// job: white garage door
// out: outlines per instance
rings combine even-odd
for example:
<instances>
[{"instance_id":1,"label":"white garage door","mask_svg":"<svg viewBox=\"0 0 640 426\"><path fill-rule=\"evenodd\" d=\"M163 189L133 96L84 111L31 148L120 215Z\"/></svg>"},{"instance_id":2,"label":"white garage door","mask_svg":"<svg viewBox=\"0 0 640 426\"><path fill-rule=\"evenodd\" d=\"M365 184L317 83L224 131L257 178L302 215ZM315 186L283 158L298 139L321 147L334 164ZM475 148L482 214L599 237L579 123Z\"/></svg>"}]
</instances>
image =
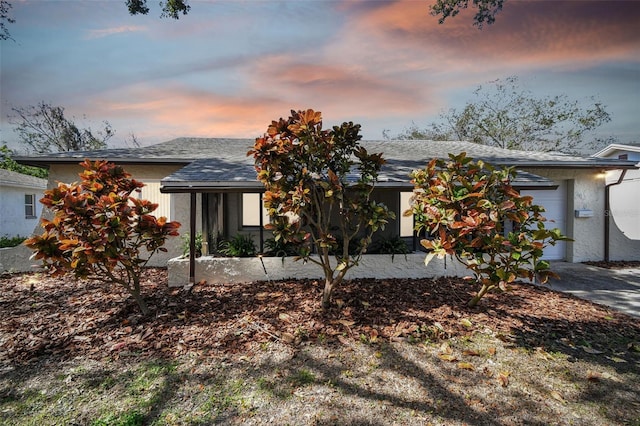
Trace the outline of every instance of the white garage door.
<instances>
[{"instance_id":1,"label":"white garage door","mask_svg":"<svg viewBox=\"0 0 640 426\"><path fill-rule=\"evenodd\" d=\"M559 228L566 235L566 218L567 212L566 208L567 204L566 200L567 192L566 181L560 181L557 190L522 190L521 195L529 195L533 197L533 203L544 207L546 211L544 214L548 221L544 224L546 228ZM559 242L554 246L550 246L545 249L544 259L551 260L565 260L566 246L566 242Z\"/></svg>"}]
</instances>

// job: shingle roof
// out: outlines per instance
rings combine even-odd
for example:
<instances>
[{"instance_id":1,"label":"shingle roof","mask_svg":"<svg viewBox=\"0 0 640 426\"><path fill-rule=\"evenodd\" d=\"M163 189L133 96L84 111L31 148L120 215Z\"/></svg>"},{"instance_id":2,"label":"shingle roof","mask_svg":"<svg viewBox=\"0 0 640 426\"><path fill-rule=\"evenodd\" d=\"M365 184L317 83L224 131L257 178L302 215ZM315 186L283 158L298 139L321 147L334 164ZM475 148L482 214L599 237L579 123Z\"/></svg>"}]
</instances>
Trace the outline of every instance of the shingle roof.
<instances>
[{"instance_id":1,"label":"shingle roof","mask_svg":"<svg viewBox=\"0 0 640 426\"><path fill-rule=\"evenodd\" d=\"M33 162L40 165L55 162L71 162L80 161L85 158L115 160L122 162L150 162L163 161L188 163L197 159L223 158L234 161L241 161L246 158L246 153L253 145L254 139L214 138L179 138L146 147L122 148L87 151L77 151L42 154L16 158L22 163ZM512 150L499 148L462 141L386 140L360 142L371 152L383 152L386 159L413 160L420 156L421 160L437 157L446 157L448 153L467 152L471 157L492 160L496 163L524 163L529 164L533 162L560 163L564 164L571 163L590 165L598 161L592 157L574 156L562 153Z\"/></svg>"},{"instance_id":2,"label":"shingle roof","mask_svg":"<svg viewBox=\"0 0 640 426\"><path fill-rule=\"evenodd\" d=\"M14 157L17 162L25 164L37 164L41 166L53 163L77 163L87 158L94 159L101 159L123 163L166 163L187 164L196 159L219 158L225 158L233 161L244 160L247 152L254 143L251 139L194 138L178 138L163 143L142 147L107 149L100 150L63 152L42 154L25 157Z\"/></svg>"},{"instance_id":3,"label":"shingle roof","mask_svg":"<svg viewBox=\"0 0 640 426\"><path fill-rule=\"evenodd\" d=\"M179 188L253 186L260 187L256 180L252 158L245 155L253 145L254 139L179 138L170 141L150 146L137 148L125 148L91 151L69 152L15 158L20 163L43 166L53 163L71 163L78 162L85 158L104 159L124 164L184 164L185 167L162 180L163 186ZM383 182L406 182L409 174L415 169L424 167L431 158L447 158L449 153L467 152L468 156L495 164L522 167L601 168L634 168L633 162L599 158L574 156L560 153L508 150L463 141L380 140L360 142L370 153L382 152L387 162L380 177Z\"/></svg>"},{"instance_id":4,"label":"shingle roof","mask_svg":"<svg viewBox=\"0 0 640 426\"><path fill-rule=\"evenodd\" d=\"M46 189L47 185L47 179L44 179L33 176L23 174L16 172L3 169L0 169L0 185L4 186L8 186L25 188Z\"/></svg>"},{"instance_id":5,"label":"shingle roof","mask_svg":"<svg viewBox=\"0 0 640 426\"><path fill-rule=\"evenodd\" d=\"M219 189L226 188L254 188L258 190L262 189L263 185L257 180L257 176L254 168L252 159L246 156L241 160L231 161L227 158L205 159L198 159L177 171L166 177L161 181L163 188L170 190L201 189L215 187Z\"/></svg>"}]
</instances>

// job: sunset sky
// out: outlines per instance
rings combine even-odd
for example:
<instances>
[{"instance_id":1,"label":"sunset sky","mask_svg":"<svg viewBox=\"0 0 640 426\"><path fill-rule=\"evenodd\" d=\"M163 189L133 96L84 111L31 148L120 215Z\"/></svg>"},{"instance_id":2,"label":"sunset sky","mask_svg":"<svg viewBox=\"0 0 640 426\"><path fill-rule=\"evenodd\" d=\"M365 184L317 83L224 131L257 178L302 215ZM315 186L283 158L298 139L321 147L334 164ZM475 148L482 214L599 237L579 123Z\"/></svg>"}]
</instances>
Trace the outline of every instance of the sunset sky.
<instances>
[{"instance_id":1,"label":"sunset sky","mask_svg":"<svg viewBox=\"0 0 640 426\"><path fill-rule=\"evenodd\" d=\"M6 119L12 108L35 105L41 101L65 107L67 116L75 116L77 123L97 129L102 120L108 120L117 132L110 144L117 148L132 132L143 146L180 137L256 137L263 133L271 120L288 115L290 109L314 108L323 112L325 127L350 120L361 124L364 139L380 139L385 128L395 135L413 123L420 126L435 120L442 110L462 106L479 84L517 74L523 86L540 96L564 94L575 100L588 102L591 95L606 105L613 121L600 129L600 136L614 136L622 143L640 141L640 1L507 1L495 24L479 30L472 25L472 13L463 13L441 26L428 12L432 0L410 1L323 0L259 1L190 1L192 11L178 21L161 18L157 0L149 0L150 13L146 16L129 16L124 0L99 1L13 0L11 13L16 22L8 26L14 40L1 41L1 140L17 149L15 132Z\"/></svg>"}]
</instances>

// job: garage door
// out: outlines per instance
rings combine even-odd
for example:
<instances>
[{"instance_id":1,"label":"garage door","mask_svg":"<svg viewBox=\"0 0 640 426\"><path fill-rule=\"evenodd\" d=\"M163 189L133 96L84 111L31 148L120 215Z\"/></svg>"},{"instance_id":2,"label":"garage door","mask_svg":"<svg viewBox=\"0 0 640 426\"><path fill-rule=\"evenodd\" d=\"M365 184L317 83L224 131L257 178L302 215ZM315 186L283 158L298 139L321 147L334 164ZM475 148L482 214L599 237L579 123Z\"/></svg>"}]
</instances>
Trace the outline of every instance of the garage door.
<instances>
[{"instance_id":1,"label":"garage door","mask_svg":"<svg viewBox=\"0 0 640 426\"><path fill-rule=\"evenodd\" d=\"M566 224L567 188L566 181L560 181L557 190L522 190L520 194L533 196L533 203L544 207L546 211L544 214L548 221L544 224L546 228L559 228L566 235ZM545 249L544 259L551 260L565 260L566 247L566 243L562 241L553 246L550 246Z\"/></svg>"}]
</instances>

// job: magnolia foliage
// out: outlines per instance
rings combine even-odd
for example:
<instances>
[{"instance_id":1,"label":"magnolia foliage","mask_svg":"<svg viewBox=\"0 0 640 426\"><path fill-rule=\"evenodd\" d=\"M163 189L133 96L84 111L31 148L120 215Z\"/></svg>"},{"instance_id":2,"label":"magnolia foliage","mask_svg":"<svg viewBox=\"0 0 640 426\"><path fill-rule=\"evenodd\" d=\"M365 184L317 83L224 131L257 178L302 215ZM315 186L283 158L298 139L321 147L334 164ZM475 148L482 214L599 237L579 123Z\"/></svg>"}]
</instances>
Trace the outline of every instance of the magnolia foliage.
<instances>
[{"instance_id":1,"label":"magnolia foliage","mask_svg":"<svg viewBox=\"0 0 640 426\"><path fill-rule=\"evenodd\" d=\"M521 196L511 183L517 172L512 168L499 169L480 161L474 161L462 153L458 155L450 154L449 160L433 159L424 170L413 171L412 177L415 187L412 199L412 209L407 211L404 215L414 215L417 232L424 231L429 236L420 243L428 252L425 263L435 257L454 256L472 271L476 283L480 284L480 290L468 303L474 307L487 292L494 289L505 290L518 278L537 279L544 283L554 275L548 262L542 258L545 247L567 239L559 229L546 229L543 207L534 204L531 196Z\"/></svg>"},{"instance_id":2,"label":"magnolia foliage","mask_svg":"<svg viewBox=\"0 0 640 426\"><path fill-rule=\"evenodd\" d=\"M343 279L348 270L356 265L370 243L373 235L378 229L382 229L394 215L384 204L374 201L371 196L384 160L381 154L370 154L360 144L360 125L346 122L329 130L322 129L322 113L309 109L305 111L292 111L289 118L272 122L264 136L256 139L254 147L248 154L254 157L258 179L265 185L264 204L270 216L270 223L265 227L273 232L275 240L293 243L297 246L300 258L317 264L322 267L325 278L323 297L323 307L329 307L333 290Z\"/></svg>"},{"instance_id":3,"label":"magnolia foliage","mask_svg":"<svg viewBox=\"0 0 640 426\"><path fill-rule=\"evenodd\" d=\"M45 191L44 197L40 201L53 212L53 220L42 219L43 234L26 240L25 244L35 251L35 258L40 260L53 276L72 272L78 278L98 279L124 286L135 299L144 315L150 312L141 294L140 281L141 272L155 252L166 250L163 246L169 236L177 236L180 223L167 221L165 217L157 218L151 214L158 205L131 195L145 185L134 179L121 167L109 162L85 160L81 165L85 169L80 175L81 182L68 185L60 182L56 188Z\"/></svg>"}]
</instances>

